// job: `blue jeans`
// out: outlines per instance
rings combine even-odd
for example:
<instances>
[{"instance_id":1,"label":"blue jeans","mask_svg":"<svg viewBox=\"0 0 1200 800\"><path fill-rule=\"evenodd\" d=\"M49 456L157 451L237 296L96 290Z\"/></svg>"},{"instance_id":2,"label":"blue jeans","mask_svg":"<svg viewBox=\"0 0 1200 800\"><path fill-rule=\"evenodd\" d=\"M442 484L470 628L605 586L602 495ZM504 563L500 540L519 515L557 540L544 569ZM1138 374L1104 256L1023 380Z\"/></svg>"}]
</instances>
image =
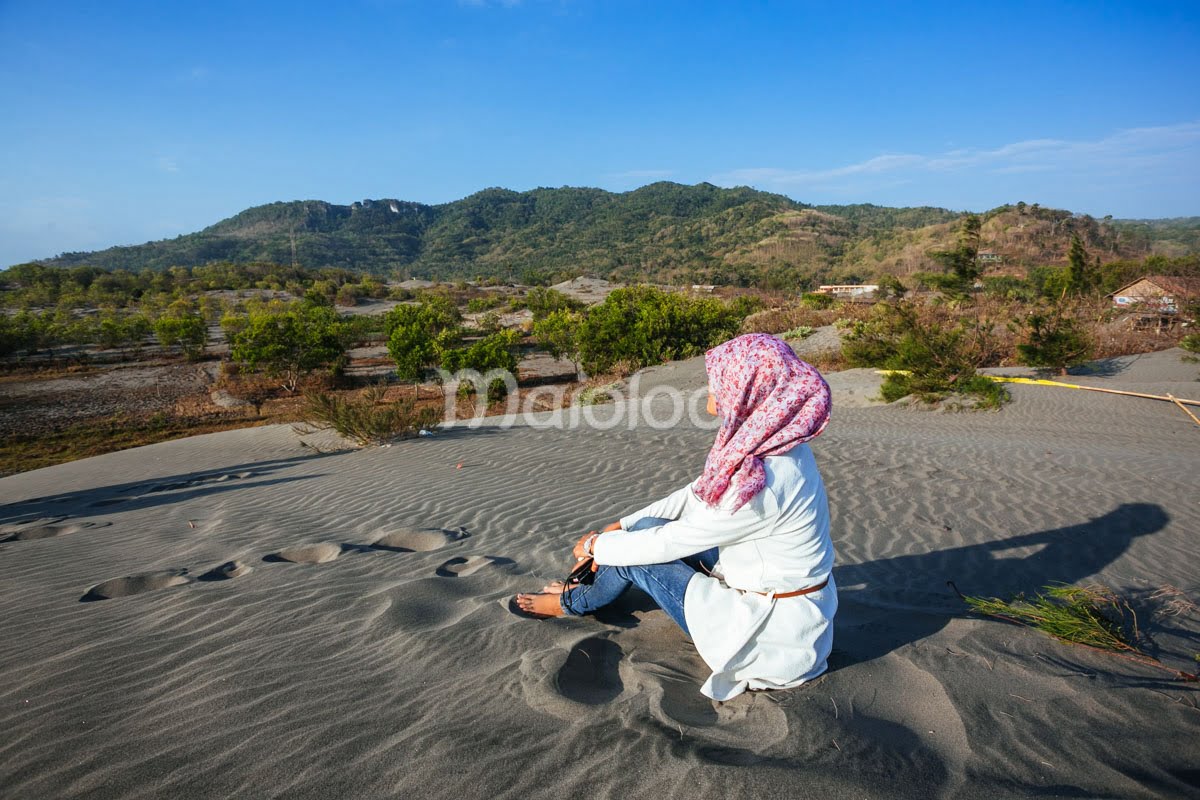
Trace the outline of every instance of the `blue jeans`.
<instances>
[{"instance_id":1,"label":"blue jeans","mask_svg":"<svg viewBox=\"0 0 1200 800\"><path fill-rule=\"evenodd\" d=\"M718 560L718 548L713 548L691 556L666 563L629 566L599 566L593 583L565 591L561 596L562 609L569 615L585 615L613 602L632 585L636 585L652 597L659 606L690 635L684 615L684 599L688 583L699 572L710 572ZM670 520L647 517L639 520L630 530L640 530L664 524Z\"/></svg>"}]
</instances>

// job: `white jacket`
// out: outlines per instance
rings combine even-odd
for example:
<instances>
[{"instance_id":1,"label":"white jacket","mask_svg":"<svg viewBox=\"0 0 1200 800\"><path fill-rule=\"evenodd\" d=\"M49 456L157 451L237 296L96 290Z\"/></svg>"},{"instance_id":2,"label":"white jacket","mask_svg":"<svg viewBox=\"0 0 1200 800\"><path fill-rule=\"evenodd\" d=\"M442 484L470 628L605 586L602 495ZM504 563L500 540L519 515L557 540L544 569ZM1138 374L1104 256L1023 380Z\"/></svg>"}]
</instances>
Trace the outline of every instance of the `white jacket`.
<instances>
[{"instance_id":1,"label":"white jacket","mask_svg":"<svg viewBox=\"0 0 1200 800\"><path fill-rule=\"evenodd\" d=\"M685 618L698 651L713 672L700 691L717 701L729 700L749 688L785 688L799 685L823 673L832 644L833 618L837 608L836 588L831 575L834 560L826 492L809 445L802 443L783 455L765 458L766 488L732 514L727 506L736 493L728 489L720 507L710 509L689 485L621 520L622 530L601 534L592 545L597 564L623 566L670 562L718 546L720 557L711 577L700 573L689 582L684 601ZM818 584L829 577L826 588L807 595L776 599L770 593L784 593ZM638 531L627 530L643 517L659 517L675 521Z\"/></svg>"}]
</instances>

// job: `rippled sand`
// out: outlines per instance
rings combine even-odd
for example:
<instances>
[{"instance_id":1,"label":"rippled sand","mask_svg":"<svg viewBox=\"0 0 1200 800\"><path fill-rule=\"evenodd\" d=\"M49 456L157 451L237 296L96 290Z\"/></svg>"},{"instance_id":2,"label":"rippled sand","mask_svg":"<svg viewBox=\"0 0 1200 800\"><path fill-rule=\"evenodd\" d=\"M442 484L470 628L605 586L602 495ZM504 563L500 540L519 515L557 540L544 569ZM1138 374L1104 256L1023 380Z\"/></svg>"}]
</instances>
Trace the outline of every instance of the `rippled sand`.
<instances>
[{"instance_id":1,"label":"rippled sand","mask_svg":"<svg viewBox=\"0 0 1200 800\"><path fill-rule=\"evenodd\" d=\"M1057 582L1102 580L1143 600L1165 583L1200 596L1200 428L1171 404L1034 386L1013 386L1014 403L998 413L941 414L888 406L860 408L868 376L830 378L841 394L831 426L813 445L831 495L841 600L831 672L807 687L713 704L697 692L707 672L684 635L642 596L600 618L534 622L508 612L509 596L561 576L572 540L695 477L713 435L684 421L672 429L457 429L379 449L314 454L285 426L220 433L118 453L0 479L0 797L143 797L862 797L1187 796L1199 782L1200 694L1169 676L994 621L969 618L947 582L970 594L1004 595ZM1080 382L1196 398L1200 368L1171 351L1121 361ZM1145 604L1143 622L1165 660L1182 669L1199 644L1197 615L1154 616ZM644 380L703 386L695 361L649 371Z\"/></svg>"}]
</instances>

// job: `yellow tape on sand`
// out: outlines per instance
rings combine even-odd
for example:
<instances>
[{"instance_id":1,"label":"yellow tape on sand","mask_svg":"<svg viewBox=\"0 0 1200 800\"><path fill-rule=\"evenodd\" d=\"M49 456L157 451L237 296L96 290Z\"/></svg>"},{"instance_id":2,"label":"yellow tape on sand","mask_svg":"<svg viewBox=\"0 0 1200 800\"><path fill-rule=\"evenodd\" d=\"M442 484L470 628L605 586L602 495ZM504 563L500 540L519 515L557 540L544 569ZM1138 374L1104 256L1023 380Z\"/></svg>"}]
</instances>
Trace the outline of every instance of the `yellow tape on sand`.
<instances>
[{"instance_id":1,"label":"yellow tape on sand","mask_svg":"<svg viewBox=\"0 0 1200 800\"><path fill-rule=\"evenodd\" d=\"M985 375L988 379L999 382L1049 386L1092 391L1127 396L1144 398L1189 405L1200 406L1200 401L1164 396L1074 384L1059 381L990 375Z\"/></svg>"},{"instance_id":2,"label":"yellow tape on sand","mask_svg":"<svg viewBox=\"0 0 1200 800\"><path fill-rule=\"evenodd\" d=\"M1181 407L1185 405L1200 406L1200 401L1178 398L1171 395L1164 396L1082 385L1044 379L1038 379L992 375L982 375L992 381L999 382L1048 386L1083 390L1171 402ZM912 373L906 370L885 370L874 370L879 375L887 375L896 374L907 375Z\"/></svg>"}]
</instances>

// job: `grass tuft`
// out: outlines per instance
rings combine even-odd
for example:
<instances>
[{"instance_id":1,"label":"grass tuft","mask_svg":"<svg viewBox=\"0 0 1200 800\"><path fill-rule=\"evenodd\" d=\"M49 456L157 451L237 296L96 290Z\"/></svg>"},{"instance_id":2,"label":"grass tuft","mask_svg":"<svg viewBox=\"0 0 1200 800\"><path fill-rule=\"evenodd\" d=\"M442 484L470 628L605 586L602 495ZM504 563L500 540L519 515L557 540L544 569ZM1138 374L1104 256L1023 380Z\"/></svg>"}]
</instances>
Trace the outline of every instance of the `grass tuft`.
<instances>
[{"instance_id":1,"label":"grass tuft","mask_svg":"<svg viewBox=\"0 0 1200 800\"><path fill-rule=\"evenodd\" d=\"M1188 681L1197 681L1196 675L1171 668L1138 647L1140 634L1136 615L1129 603L1110 589L1099 585L1079 586L1062 584L1043 587L1043 592L1030 599L1022 595L1010 600L959 595L974 612L1033 628L1064 642L1117 654L1134 661L1167 670Z\"/></svg>"},{"instance_id":2,"label":"grass tuft","mask_svg":"<svg viewBox=\"0 0 1200 800\"><path fill-rule=\"evenodd\" d=\"M807 325L800 325L778 335L784 339L804 339L812 335L816 329Z\"/></svg>"}]
</instances>

